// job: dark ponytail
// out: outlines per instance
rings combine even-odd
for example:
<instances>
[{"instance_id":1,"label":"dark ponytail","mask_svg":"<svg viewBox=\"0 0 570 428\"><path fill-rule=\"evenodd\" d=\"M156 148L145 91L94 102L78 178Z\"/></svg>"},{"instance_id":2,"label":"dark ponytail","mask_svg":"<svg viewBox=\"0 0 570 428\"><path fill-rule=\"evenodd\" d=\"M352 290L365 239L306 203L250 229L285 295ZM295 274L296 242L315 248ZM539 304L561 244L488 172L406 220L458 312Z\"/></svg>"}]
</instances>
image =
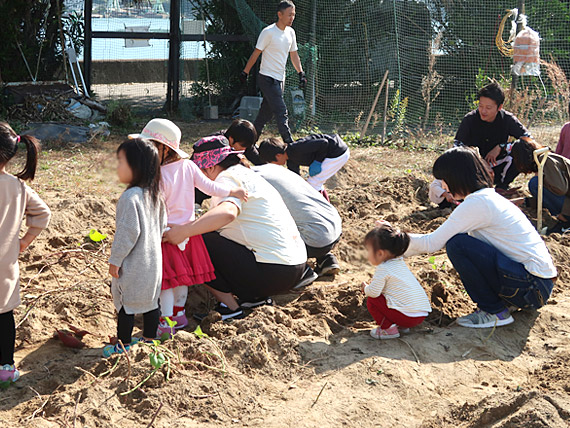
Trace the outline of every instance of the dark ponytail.
<instances>
[{"instance_id":1,"label":"dark ponytail","mask_svg":"<svg viewBox=\"0 0 570 428\"><path fill-rule=\"evenodd\" d=\"M23 170L15 176L23 180L34 180L40 146L38 140L34 137L25 135L21 136L17 135L13 129L6 123L2 122L0 125L0 165L6 165L16 154L19 141L25 144L27 152L26 162Z\"/></svg>"},{"instance_id":2,"label":"dark ponytail","mask_svg":"<svg viewBox=\"0 0 570 428\"><path fill-rule=\"evenodd\" d=\"M410 243L410 238L408 234L396 228L389 224L382 224L382 225L373 229L365 235L364 243L372 245L373 251L384 250L389 251L394 257L398 257L404 254L408 248Z\"/></svg>"},{"instance_id":3,"label":"dark ponytail","mask_svg":"<svg viewBox=\"0 0 570 428\"><path fill-rule=\"evenodd\" d=\"M147 190L151 201L155 206L159 204L160 196L160 181L161 177L160 170L160 161L157 148L151 140L137 138L135 139L127 139L117 148L117 154L123 150L128 164L131 169L133 177L132 182L128 185L129 188L137 186Z\"/></svg>"}]
</instances>

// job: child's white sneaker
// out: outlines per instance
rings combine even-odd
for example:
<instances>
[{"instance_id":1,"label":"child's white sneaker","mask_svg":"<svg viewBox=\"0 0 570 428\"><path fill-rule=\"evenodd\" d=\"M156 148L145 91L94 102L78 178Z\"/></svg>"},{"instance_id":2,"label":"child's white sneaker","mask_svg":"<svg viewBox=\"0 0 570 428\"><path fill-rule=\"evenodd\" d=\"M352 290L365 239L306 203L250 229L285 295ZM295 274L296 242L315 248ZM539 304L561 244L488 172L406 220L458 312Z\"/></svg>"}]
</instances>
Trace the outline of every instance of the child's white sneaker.
<instances>
[{"instance_id":1,"label":"child's white sneaker","mask_svg":"<svg viewBox=\"0 0 570 428\"><path fill-rule=\"evenodd\" d=\"M388 329L382 329L380 326L370 331L371 336L376 339L382 339L382 340L399 338L400 334L398 328L396 324L392 324Z\"/></svg>"}]
</instances>

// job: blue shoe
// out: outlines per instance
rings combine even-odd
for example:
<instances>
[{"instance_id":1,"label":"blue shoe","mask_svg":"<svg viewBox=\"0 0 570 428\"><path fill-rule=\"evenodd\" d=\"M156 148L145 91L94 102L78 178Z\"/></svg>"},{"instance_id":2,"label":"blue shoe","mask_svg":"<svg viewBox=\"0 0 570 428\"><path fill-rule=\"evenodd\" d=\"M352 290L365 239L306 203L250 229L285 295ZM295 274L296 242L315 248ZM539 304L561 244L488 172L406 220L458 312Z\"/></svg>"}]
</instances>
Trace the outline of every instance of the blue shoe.
<instances>
[{"instance_id":1,"label":"blue shoe","mask_svg":"<svg viewBox=\"0 0 570 428\"><path fill-rule=\"evenodd\" d=\"M114 345L107 345L103 348L103 352L102 354L104 358L107 358L115 354L122 354L123 352L123 347L118 343ZM129 351L131 345L124 345L124 347L125 351Z\"/></svg>"}]
</instances>

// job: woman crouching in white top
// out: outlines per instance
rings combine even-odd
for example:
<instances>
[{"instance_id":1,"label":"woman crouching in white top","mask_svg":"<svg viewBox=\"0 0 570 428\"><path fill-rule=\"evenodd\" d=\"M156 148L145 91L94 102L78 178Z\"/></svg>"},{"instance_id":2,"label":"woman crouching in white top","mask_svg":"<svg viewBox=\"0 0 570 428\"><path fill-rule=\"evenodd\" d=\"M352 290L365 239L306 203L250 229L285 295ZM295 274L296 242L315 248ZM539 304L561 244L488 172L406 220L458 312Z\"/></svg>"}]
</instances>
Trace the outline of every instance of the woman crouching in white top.
<instances>
[{"instance_id":1,"label":"woman crouching in white top","mask_svg":"<svg viewBox=\"0 0 570 428\"><path fill-rule=\"evenodd\" d=\"M458 325L473 328L484 328L507 325L514 321L509 311L508 306L524 309L537 309L544 305L550 296L557 273L551 257L545 244L526 216L512 203L494 191L493 182L481 157L468 148L456 147L447 151L436 160L433 169L434 176L441 180L456 200L465 200L452 213L446 222L430 234L410 234L411 241L405 256L434 252L446 247L448 257L459 274L467 293L478 306L478 310L457 320Z\"/></svg>"},{"instance_id":2,"label":"woman crouching in white top","mask_svg":"<svg viewBox=\"0 0 570 428\"><path fill-rule=\"evenodd\" d=\"M293 288L302 277L307 257L305 245L292 217L277 190L255 172L240 164L239 152L233 152L226 139L222 137L202 140L194 146L193 160L207 177L219 184L238 185L247 190L248 196L247 202L233 197L213 197L209 211L196 221L182 225L174 225L165 235L165 241L175 244L182 242L185 238L202 234L214 268L216 278L206 283L208 289L220 303L216 308L224 320L244 318L243 309L272 303L271 296L284 293ZM207 314L193 314L196 319L203 319Z\"/></svg>"}]
</instances>

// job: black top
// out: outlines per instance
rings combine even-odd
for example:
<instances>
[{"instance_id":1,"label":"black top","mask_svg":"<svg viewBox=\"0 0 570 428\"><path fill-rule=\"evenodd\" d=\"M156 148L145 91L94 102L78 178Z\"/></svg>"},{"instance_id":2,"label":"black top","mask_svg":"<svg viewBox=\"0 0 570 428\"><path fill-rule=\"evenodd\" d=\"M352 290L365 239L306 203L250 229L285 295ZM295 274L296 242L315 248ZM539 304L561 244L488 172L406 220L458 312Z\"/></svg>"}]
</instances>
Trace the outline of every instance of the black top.
<instances>
[{"instance_id":1,"label":"black top","mask_svg":"<svg viewBox=\"0 0 570 428\"><path fill-rule=\"evenodd\" d=\"M257 166L262 165L265 163L261 160L256 143L254 145L246 149L244 153L245 157L254 165Z\"/></svg>"},{"instance_id":2,"label":"black top","mask_svg":"<svg viewBox=\"0 0 570 428\"><path fill-rule=\"evenodd\" d=\"M478 110L474 110L465 115L460 125L455 137L456 143L461 143L465 145L478 147L480 154L483 158L497 145L506 145L510 136L519 139L522 137L530 137L530 134L523 124L511 113L501 109L493 122L486 122L481 119Z\"/></svg>"},{"instance_id":3,"label":"black top","mask_svg":"<svg viewBox=\"0 0 570 428\"><path fill-rule=\"evenodd\" d=\"M323 162L325 158L336 158L344 154L348 148L345 142L336 134L332 135L324 134L313 134L289 144L286 150L288 157L287 165L290 170L299 174L299 166L310 166L314 161Z\"/></svg>"}]
</instances>

